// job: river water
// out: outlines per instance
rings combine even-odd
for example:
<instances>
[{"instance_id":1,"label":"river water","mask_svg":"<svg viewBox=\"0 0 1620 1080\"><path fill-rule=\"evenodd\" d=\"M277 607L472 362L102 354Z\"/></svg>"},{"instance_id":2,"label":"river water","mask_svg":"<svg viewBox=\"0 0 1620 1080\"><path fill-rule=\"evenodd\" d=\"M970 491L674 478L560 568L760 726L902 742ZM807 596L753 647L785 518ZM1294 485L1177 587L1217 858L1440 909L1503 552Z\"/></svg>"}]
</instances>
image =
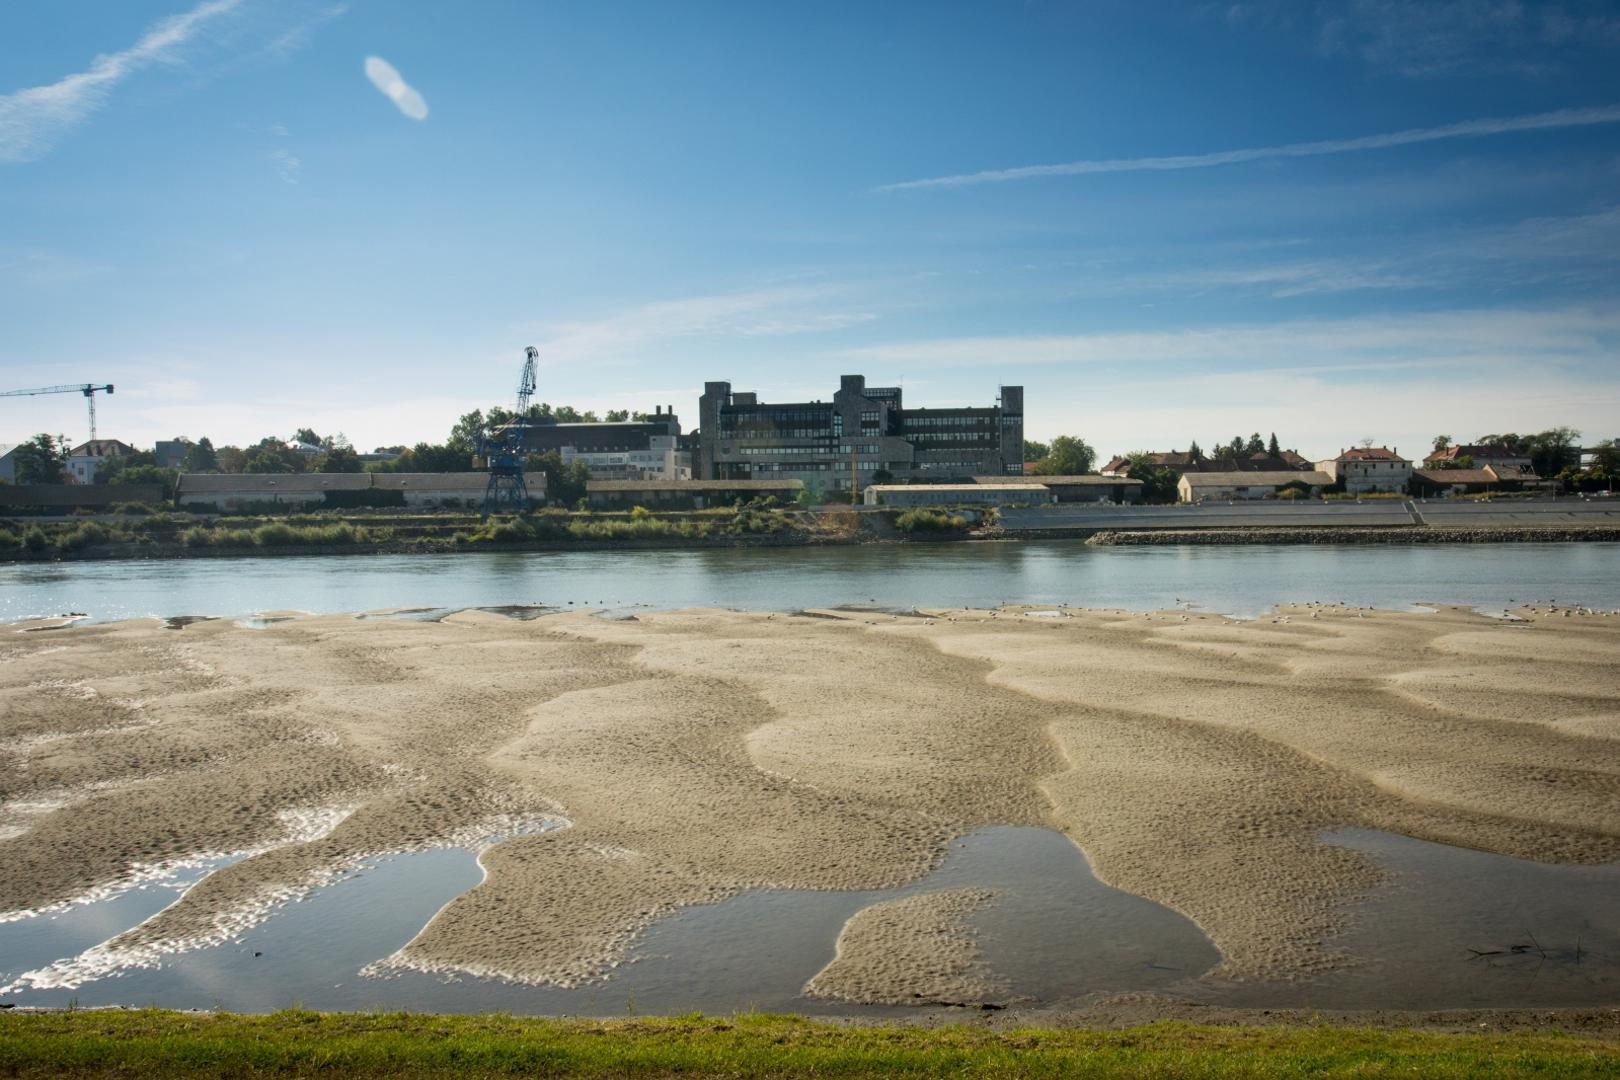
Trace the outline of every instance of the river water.
<instances>
[{"instance_id":1,"label":"river water","mask_svg":"<svg viewBox=\"0 0 1620 1080\"><path fill-rule=\"evenodd\" d=\"M1231 615L1254 616L1281 602L1320 600L1394 609L1426 602L1463 604L1489 610L1546 599L1607 609L1620 608L1620 543L1433 545L1091 547L1075 541L663 551L476 553L433 555L262 557L0 565L0 622L80 611L97 620L176 615L238 616L279 609L326 613L398 607L448 608L526 604L556 607L709 606L756 610L787 610L845 605L988 607L1006 603L1166 609L1186 604Z\"/></svg>"}]
</instances>

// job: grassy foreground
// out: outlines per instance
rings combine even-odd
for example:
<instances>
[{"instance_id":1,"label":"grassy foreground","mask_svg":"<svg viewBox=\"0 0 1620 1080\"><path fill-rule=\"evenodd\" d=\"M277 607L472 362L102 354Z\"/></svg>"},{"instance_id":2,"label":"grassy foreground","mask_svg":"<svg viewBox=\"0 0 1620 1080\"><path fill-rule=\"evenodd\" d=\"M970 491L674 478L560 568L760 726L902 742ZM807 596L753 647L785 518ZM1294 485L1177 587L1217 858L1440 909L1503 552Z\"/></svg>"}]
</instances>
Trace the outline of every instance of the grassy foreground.
<instances>
[{"instance_id":1,"label":"grassy foreground","mask_svg":"<svg viewBox=\"0 0 1620 1080\"><path fill-rule=\"evenodd\" d=\"M972 1028L848 1027L768 1015L600 1021L412 1014L326 1014L294 1010L263 1016L141 1010L0 1015L0 1077L201 1076L270 1077L733 1076L916 1077L959 1075L1002 1077L1371 1077L1384 1076L1465 1077L1620 1076L1620 1044L1552 1033L1456 1034L1316 1027L1247 1028L1161 1023L1120 1031L1052 1030L992 1031Z\"/></svg>"}]
</instances>

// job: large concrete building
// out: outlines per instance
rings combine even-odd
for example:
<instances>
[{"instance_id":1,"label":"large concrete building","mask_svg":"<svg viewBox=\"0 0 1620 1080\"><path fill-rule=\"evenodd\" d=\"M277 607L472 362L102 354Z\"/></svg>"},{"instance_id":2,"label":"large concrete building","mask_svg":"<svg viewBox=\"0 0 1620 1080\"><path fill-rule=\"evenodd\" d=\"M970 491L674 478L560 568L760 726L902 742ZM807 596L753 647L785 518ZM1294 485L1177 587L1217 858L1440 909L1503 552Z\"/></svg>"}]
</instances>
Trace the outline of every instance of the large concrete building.
<instances>
[{"instance_id":1,"label":"large concrete building","mask_svg":"<svg viewBox=\"0 0 1620 1080\"><path fill-rule=\"evenodd\" d=\"M692 478L690 452L683 448L681 426L672 408L666 412L660 405L651 419L641 421L560 423L543 419L531 422L524 431L524 447L529 454L557 451L566 466L580 460L587 465L593 480L653 480L678 481Z\"/></svg>"},{"instance_id":2,"label":"large concrete building","mask_svg":"<svg viewBox=\"0 0 1620 1080\"><path fill-rule=\"evenodd\" d=\"M905 482L970 482L975 475L1021 476L1023 471L1023 387L1003 385L996 405L964 408L910 409L903 407L900 387L868 387L862 375L845 375L831 401L764 403L751 392L734 392L729 382L708 382L700 399L699 440L693 475L702 479L797 479L813 492L848 491L852 481L864 488L877 478Z\"/></svg>"}]
</instances>

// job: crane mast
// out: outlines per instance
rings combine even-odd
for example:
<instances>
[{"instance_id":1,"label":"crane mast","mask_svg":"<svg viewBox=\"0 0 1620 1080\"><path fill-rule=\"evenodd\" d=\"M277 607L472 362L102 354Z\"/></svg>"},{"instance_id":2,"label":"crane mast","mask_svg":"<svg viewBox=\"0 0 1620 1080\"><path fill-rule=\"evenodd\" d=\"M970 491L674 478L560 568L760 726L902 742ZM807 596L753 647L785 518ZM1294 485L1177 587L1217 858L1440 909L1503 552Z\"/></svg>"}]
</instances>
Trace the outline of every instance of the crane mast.
<instances>
[{"instance_id":1,"label":"crane mast","mask_svg":"<svg viewBox=\"0 0 1620 1080\"><path fill-rule=\"evenodd\" d=\"M499 431L491 431L483 438L487 451L489 475L484 502L485 514L502 509L523 510L528 508L528 495L524 473L524 435L527 429L530 403L537 386L537 362L540 350L530 345L525 351L525 359L519 382L514 420Z\"/></svg>"},{"instance_id":2,"label":"crane mast","mask_svg":"<svg viewBox=\"0 0 1620 1080\"><path fill-rule=\"evenodd\" d=\"M28 396L63 393L80 393L86 398L88 407L89 438L92 443L97 439L95 394L102 391L111 395L114 391L114 384L105 384L99 385L86 383L84 384L71 384L0 392L0 396Z\"/></svg>"}]
</instances>

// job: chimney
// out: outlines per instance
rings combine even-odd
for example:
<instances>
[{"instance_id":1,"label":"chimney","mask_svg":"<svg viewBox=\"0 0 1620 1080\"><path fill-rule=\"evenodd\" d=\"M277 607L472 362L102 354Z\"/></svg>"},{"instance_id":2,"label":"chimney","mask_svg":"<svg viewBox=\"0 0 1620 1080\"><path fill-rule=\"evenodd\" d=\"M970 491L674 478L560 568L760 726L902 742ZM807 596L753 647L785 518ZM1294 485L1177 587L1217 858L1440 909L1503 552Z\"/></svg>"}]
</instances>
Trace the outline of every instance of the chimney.
<instances>
[{"instance_id":1,"label":"chimney","mask_svg":"<svg viewBox=\"0 0 1620 1080\"><path fill-rule=\"evenodd\" d=\"M661 415L662 411L662 406L655 406L655 416Z\"/></svg>"}]
</instances>

